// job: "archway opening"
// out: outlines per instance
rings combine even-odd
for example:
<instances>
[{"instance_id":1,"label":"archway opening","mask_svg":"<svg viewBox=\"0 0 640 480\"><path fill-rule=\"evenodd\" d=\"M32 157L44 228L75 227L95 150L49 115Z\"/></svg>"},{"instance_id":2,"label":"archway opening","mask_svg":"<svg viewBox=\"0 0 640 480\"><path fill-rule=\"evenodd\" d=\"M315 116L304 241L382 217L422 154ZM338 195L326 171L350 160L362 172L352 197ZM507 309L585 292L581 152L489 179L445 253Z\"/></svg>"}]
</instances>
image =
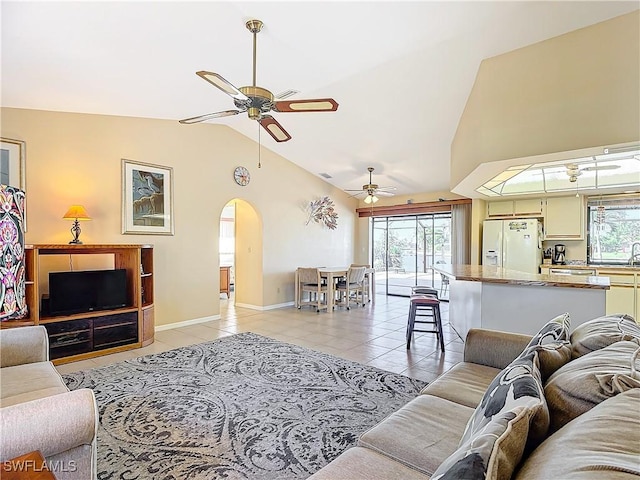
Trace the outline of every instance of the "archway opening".
<instances>
[{"instance_id":1,"label":"archway opening","mask_svg":"<svg viewBox=\"0 0 640 480\"><path fill-rule=\"evenodd\" d=\"M263 249L262 226L257 210L247 201L236 198L227 203L223 209L220 218L220 237L219 248L221 272L221 291L223 284L224 268L229 266L229 303L233 305L260 309L263 305L263 268L262 255ZM221 292L221 303L227 296Z\"/></svg>"}]
</instances>

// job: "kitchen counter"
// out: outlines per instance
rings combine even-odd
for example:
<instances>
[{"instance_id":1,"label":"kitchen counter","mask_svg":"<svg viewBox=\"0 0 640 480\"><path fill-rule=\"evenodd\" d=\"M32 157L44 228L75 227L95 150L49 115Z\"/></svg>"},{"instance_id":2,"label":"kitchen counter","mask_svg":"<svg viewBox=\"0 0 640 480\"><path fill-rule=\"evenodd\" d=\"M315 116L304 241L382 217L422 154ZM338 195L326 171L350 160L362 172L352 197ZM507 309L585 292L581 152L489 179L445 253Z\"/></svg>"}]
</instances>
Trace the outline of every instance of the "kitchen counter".
<instances>
[{"instance_id":1,"label":"kitchen counter","mask_svg":"<svg viewBox=\"0 0 640 480\"><path fill-rule=\"evenodd\" d=\"M439 264L432 266L434 270L449 277L450 283L449 320L451 325L461 337L465 338L470 328L484 328L533 335L549 320L567 311L570 315L572 328L594 318L605 315L605 296L610 286L609 277L587 276L543 275L526 273L493 266Z\"/></svg>"},{"instance_id":2,"label":"kitchen counter","mask_svg":"<svg viewBox=\"0 0 640 480\"><path fill-rule=\"evenodd\" d=\"M636 265L635 266L627 265L609 265L593 264L589 265L585 264L568 264L564 265L550 264L544 264L539 266L542 268L557 268L575 270L589 270L608 271L606 272L615 271L621 271L625 273L640 273L640 266Z\"/></svg>"},{"instance_id":3,"label":"kitchen counter","mask_svg":"<svg viewBox=\"0 0 640 480\"><path fill-rule=\"evenodd\" d=\"M609 289L609 280L607 277L589 276L573 276L532 274L505 269L500 267L477 265L461 265L439 264L432 266L434 270L456 280L483 282L516 285L531 285L549 287L584 288L603 289Z\"/></svg>"}]
</instances>

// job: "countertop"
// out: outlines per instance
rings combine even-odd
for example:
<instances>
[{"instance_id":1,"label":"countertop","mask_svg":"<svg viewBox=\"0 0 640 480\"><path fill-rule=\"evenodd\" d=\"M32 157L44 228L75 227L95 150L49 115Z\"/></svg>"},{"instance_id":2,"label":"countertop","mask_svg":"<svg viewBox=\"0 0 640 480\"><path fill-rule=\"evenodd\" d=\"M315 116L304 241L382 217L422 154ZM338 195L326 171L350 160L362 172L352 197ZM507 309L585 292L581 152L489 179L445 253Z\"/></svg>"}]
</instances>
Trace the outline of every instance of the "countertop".
<instances>
[{"instance_id":1,"label":"countertop","mask_svg":"<svg viewBox=\"0 0 640 480\"><path fill-rule=\"evenodd\" d=\"M540 267L547 268L555 268L577 270L585 269L592 270L594 269L600 271L619 271L627 273L640 273L640 266L622 265L598 265L576 264L568 264L564 265L552 264L544 264Z\"/></svg>"},{"instance_id":2,"label":"countertop","mask_svg":"<svg viewBox=\"0 0 640 480\"><path fill-rule=\"evenodd\" d=\"M449 264L438 264L431 267L436 271L457 280L504 284L555 287L597 289L610 289L610 282L608 277L551 275L531 274L494 266Z\"/></svg>"}]
</instances>

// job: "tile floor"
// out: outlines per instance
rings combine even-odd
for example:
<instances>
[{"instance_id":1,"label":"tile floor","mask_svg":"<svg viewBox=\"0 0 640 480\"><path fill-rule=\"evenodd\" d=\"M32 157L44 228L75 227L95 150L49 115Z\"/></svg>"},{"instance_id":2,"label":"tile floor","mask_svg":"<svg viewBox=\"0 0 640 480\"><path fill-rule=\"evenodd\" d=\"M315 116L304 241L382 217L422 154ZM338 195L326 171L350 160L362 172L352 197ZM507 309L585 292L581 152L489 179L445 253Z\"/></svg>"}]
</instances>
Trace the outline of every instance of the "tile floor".
<instances>
[{"instance_id":1,"label":"tile floor","mask_svg":"<svg viewBox=\"0 0 640 480\"><path fill-rule=\"evenodd\" d=\"M445 353L440 353L435 334L425 333L416 333L410 350L406 350L405 335L409 298L377 296L375 303L362 307L352 307L350 311L338 306L332 313L317 313L310 307L304 307L300 310L290 307L266 311L259 311L235 307L232 300L221 300L221 319L184 327L156 332L154 343L146 347L57 366L60 373L68 373L110 364L148 354L161 352L175 348L203 342L242 332L251 332L317 350L390 371L430 382L462 359L463 342L448 323L448 303L441 304L445 345Z\"/></svg>"}]
</instances>

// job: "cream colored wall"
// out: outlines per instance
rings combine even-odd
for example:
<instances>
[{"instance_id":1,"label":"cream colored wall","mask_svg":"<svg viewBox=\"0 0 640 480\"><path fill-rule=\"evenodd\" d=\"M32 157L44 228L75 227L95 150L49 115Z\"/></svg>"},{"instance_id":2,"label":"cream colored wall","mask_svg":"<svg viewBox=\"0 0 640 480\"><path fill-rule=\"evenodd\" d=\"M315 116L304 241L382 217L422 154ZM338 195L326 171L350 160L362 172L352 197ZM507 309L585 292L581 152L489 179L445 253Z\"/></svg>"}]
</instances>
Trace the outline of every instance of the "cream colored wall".
<instances>
[{"instance_id":1,"label":"cream colored wall","mask_svg":"<svg viewBox=\"0 0 640 480\"><path fill-rule=\"evenodd\" d=\"M262 222L253 206L242 200L235 200L236 212L235 232L236 236L235 247L235 304L242 306L262 306L264 297L263 286L263 276L254 274L262 270L263 260L262 247L263 243Z\"/></svg>"},{"instance_id":2,"label":"cream colored wall","mask_svg":"<svg viewBox=\"0 0 640 480\"><path fill-rule=\"evenodd\" d=\"M27 158L27 243L68 243L70 223L61 218L70 204L83 204L94 220L82 224L82 239L86 243L154 243L156 326L219 315L219 257L218 256L219 218L225 204L236 197L245 200L254 208L262 226L262 286L259 281L250 288L260 292L247 300L262 308L293 301L293 280L295 267L303 265L336 265L350 263L354 257L355 209L357 203L343 192L263 147L261 169L257 169L257 144L229 128L219 124L180 125L177 121L2 108L1 113L1 136L25 141ZM121 234L121 158L173 167L175 236ZM339 214L338 229L331 231L314 223L305 226L306 217L305 208L309 200L328 194L335 202ZM252 173L251 183L244 188L233 182L233 169L244 164Z\"/></svg>"},{"instance_id":3,"label":"cream colored wall","mask_svg":"<svg viewBox=\"0 0 640 480\"><path fill-rule=\"evenodd\" d=\"M640 140L640 41L640 19L639 10L613 19L485 60L481 64L452 144L451 171L450 185L452 189L480 165L484 163L635 141Z\"/></svg>"},{"instance_id":4,"label":"cream colored wall","mask_svg":"<svg viewBox=\"0 0 640 480\"><path fill-rule=\"evenodd\" d=\"M568 261L586 261L587 243L586 239L584 240L549 240L543 242L543 249L545 250L549 248L553 249L556 244L564 244L566 247L565 256Z\"/></svg>"}]
</instances>

